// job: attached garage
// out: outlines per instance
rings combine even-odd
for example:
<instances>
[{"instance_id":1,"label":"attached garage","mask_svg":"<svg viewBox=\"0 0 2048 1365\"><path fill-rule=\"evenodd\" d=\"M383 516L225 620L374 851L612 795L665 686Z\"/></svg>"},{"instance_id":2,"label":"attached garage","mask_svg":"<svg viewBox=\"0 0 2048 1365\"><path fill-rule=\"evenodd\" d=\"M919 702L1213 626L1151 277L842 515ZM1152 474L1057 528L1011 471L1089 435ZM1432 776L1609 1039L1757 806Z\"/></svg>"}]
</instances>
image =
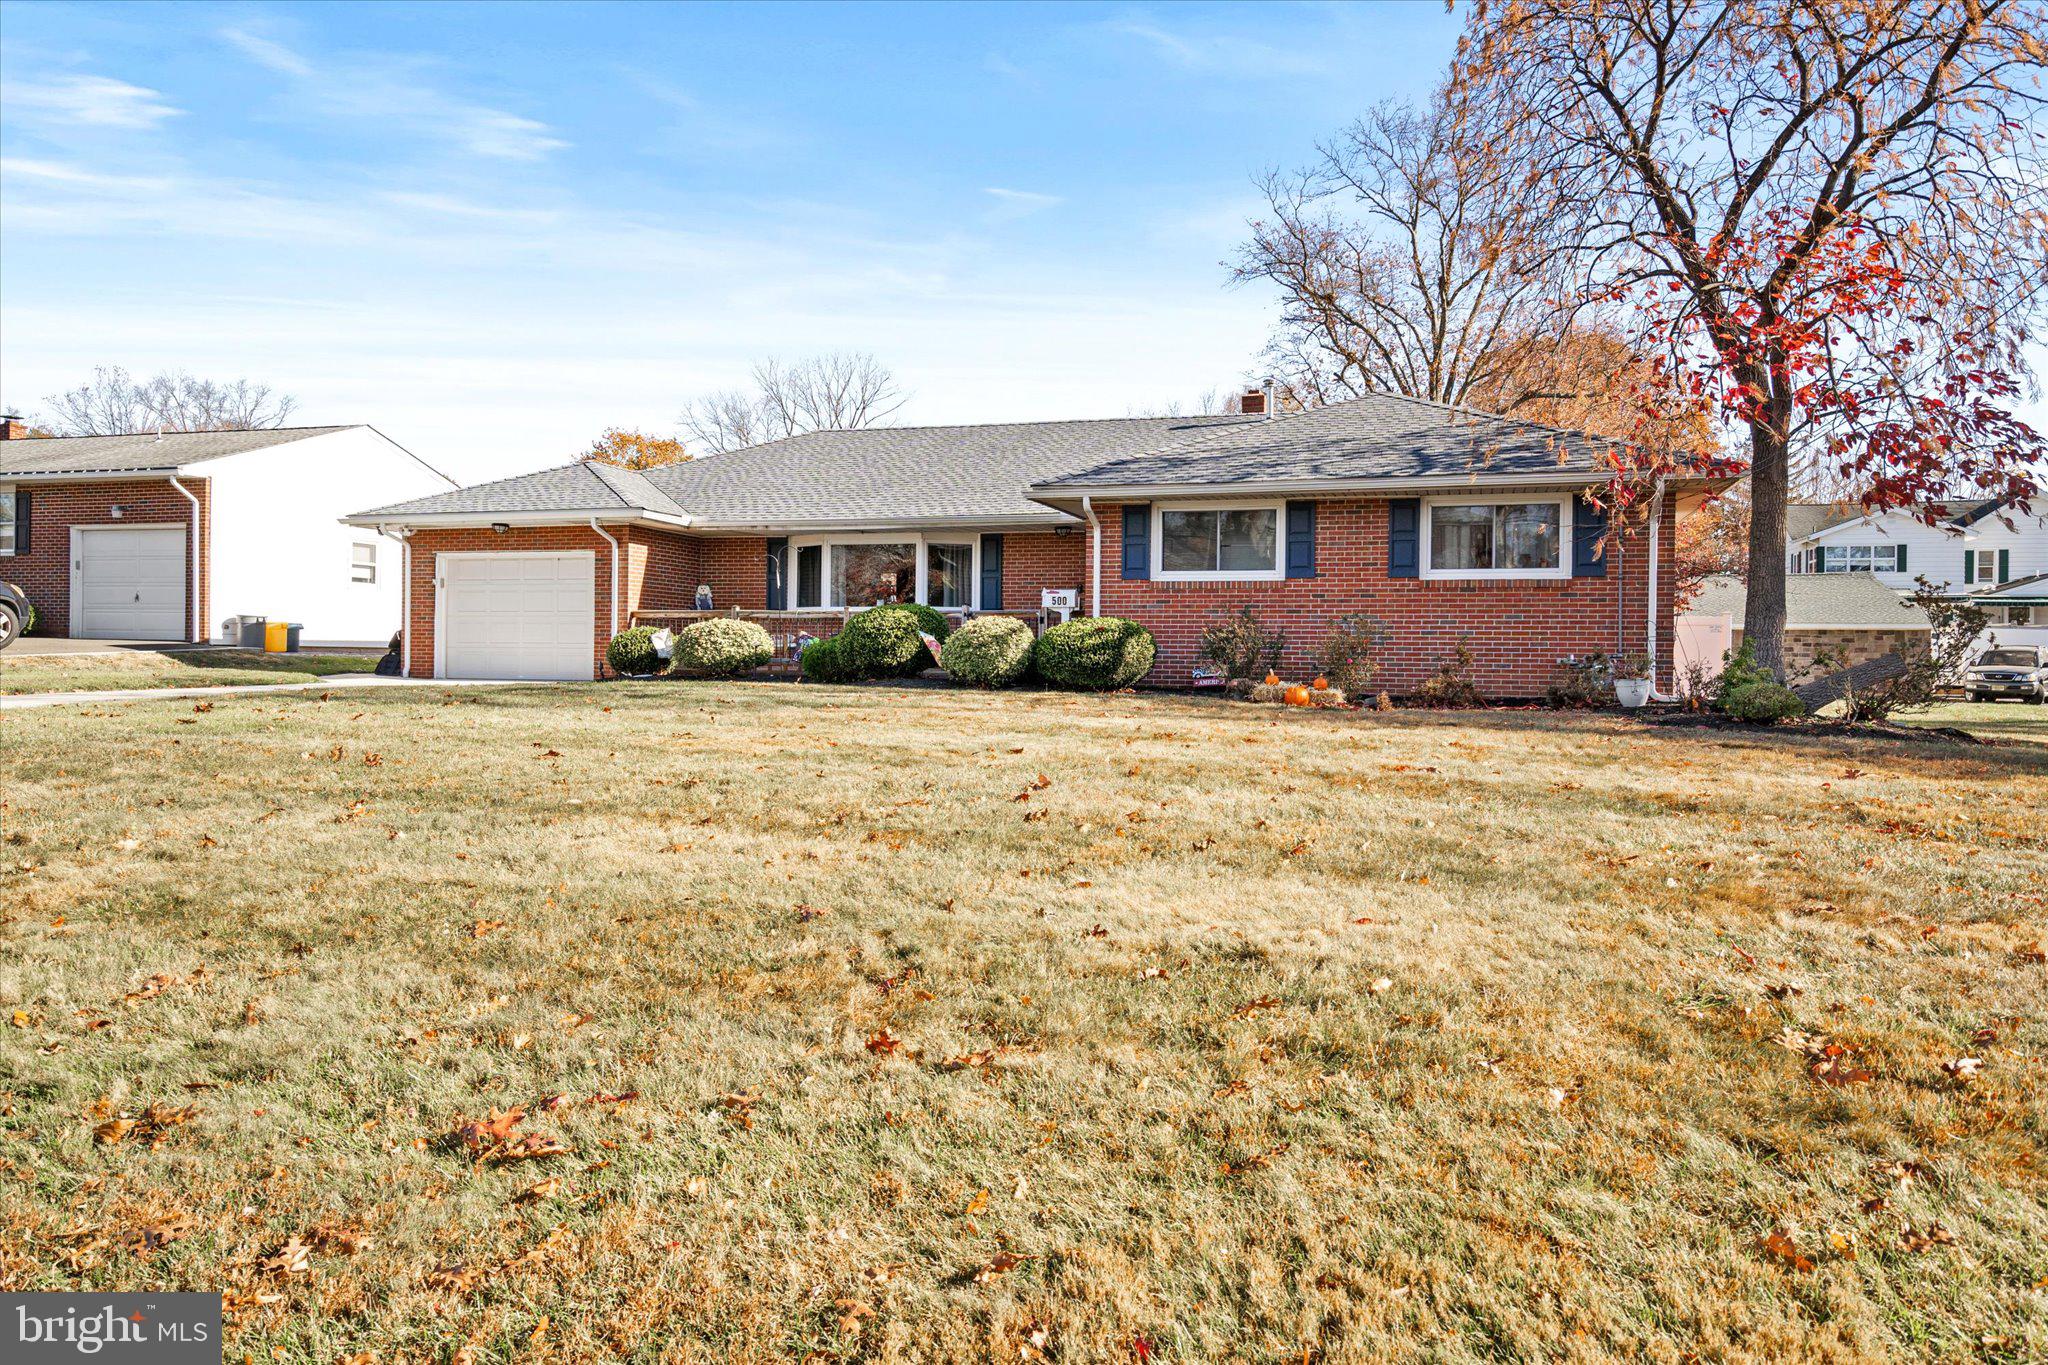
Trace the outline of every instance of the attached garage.
<instances>
[{"instance_id":1,"label":"attached garage","mask_svg":"<svg viewBox=\"0 0 2048 1365\"><path fill-rule=\"evenodd\" d=\"M71 527L71 635L75 638L158 640L187 640L187 530L182 526L135 526Z\"/></svg>"},{"instance_id":2,"label":"attached garage","mask_svg":"<svg viewBox=\"0 0 2048 1365\"><path fill-rule=\"evenodd\" d=\"M589 680L595 675L595 555L592 551L534 552L444 552L436 557L435 674L440 677L539 680Z\"/></svg>"}]
</instances>

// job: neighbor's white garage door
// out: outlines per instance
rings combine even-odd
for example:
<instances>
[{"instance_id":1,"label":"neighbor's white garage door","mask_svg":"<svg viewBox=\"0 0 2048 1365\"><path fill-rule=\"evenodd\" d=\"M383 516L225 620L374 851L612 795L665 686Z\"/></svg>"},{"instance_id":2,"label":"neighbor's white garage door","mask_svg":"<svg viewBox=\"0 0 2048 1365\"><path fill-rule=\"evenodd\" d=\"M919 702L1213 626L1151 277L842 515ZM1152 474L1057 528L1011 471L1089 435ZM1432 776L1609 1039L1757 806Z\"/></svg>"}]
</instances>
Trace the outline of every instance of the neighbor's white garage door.
<instances>
[{"instance_id":1,"label":"neighbor's white garage door","mask_svg":"<svg viewBox=\"0 0 2048 1365\"><path fill-rule=\"evenodd\" d=\"M186 531L183 527L76 527L72 529L71 631L74 638L127 639L163 641L188 639L186 627Z\"/></svg>"},{"instance_id":2,"label":"neighbor's white garage door","mask_svg":"<svg viewBox=\"0 0 2048 1365\"><path fill-rule=\"evenodd\" d=\"M446 553L438 556L439 598L436 633L441 653L439 675L450 678L587 679L594 677L594 554L588 551L560 553Z\"/></svg>"}]
</instances>

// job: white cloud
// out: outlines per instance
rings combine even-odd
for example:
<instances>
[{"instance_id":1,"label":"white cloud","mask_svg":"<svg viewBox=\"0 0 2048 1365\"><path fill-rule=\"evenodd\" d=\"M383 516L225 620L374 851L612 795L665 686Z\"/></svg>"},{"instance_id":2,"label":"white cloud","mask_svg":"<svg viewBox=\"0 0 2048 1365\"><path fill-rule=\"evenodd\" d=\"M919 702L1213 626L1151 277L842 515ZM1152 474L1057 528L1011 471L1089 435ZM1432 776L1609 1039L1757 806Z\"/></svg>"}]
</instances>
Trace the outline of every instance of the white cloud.
<instances>
[{"instance_id":1,"label":"white cloud","mask_svg":"<svg viewBox=\"0 0 2048 1365\"><path fill-rule=\"evenodd\" d=\"M380 55L369 59L345 57L318 63L280 41L236 26L223 29L219 36L257 64L291 80L293 91L313 114L323 118L397 127L425 139L448 143L475 156L505 161L536 161L569 145L541 121L446 94L430 85L428 64L416 59Z\"/></svg>"},{"instance_id":2,"label":"white cloud","mask_svg":"<svg viewBox=\"0 0 2048 1365\"><path fill-rule=\"evenodd\" d=\"M1103 27L1111 33L1134 38L1173 65L1198 74L1255 78L1330 74L1334 64L1328 54L1283 47L1236 33L1175 31L1150 18L1131 17L1107 22Z\"/></svg>"},{"instance_id":3,"label":"white cloud","mask_svg":"<svg viewBox=\"0 0 2048 1365\"><path fill-rule=\"evenodd\" d=\"M54 122L101 128L147 130L184 112L165 101L160 92L112 78L73 74L42 82L13 82L6 87L5 98L7 105Z\"/></svg>"},{"instance_id":4,"label":"white cloud","mask_svg":"<svg viewBox=\"0 0 2048 1365\"><path fill-rule=\"evenodd\" d=\"M998 221L1010 221L1065 203L1063 196L999 187L986 187L983 192L997 202L991 216Z\"/></svg>"}]
</instances>

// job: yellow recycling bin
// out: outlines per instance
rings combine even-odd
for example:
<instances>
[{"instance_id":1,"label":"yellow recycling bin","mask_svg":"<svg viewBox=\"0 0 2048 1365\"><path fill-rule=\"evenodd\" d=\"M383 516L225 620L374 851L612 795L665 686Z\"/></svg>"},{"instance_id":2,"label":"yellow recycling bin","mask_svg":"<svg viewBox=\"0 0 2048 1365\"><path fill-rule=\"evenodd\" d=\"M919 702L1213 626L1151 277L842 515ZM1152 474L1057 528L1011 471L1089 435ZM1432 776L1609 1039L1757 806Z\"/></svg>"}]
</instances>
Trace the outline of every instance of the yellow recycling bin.
<instances>
[{"instance_id":1,"label":"yellow recycling bin","mask_svg":"<svg viewBox=\"0 0 2048 1365\"><path fill-rule=\"evenodd\" d=\"M281 621L271 621L266 624L264 640L264 652L269 653L278 653L287 652L289 641L289 623Z\"/></svg>"}]
</instances>

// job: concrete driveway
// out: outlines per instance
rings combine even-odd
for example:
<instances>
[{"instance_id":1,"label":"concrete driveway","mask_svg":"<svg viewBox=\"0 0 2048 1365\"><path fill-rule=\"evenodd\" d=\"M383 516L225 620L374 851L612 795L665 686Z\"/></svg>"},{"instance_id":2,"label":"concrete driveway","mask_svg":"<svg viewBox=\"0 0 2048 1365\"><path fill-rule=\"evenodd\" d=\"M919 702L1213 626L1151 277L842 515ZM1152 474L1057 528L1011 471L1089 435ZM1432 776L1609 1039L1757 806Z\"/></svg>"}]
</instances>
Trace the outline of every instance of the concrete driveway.
<instances>
[{"instance_id":1,"label":"concrete driveway","mask_svg":"<svg viewBox=\"0 0 2048 1365\"><path fill-rule=\"evenodd\" d=\"M107 639L74 639L61 637L23 636L14 641L0 658L64 655L82 655L139 651L158 652L209 649L215 646L179 641L113 640Z\"/></svg>"}]
</instances>

